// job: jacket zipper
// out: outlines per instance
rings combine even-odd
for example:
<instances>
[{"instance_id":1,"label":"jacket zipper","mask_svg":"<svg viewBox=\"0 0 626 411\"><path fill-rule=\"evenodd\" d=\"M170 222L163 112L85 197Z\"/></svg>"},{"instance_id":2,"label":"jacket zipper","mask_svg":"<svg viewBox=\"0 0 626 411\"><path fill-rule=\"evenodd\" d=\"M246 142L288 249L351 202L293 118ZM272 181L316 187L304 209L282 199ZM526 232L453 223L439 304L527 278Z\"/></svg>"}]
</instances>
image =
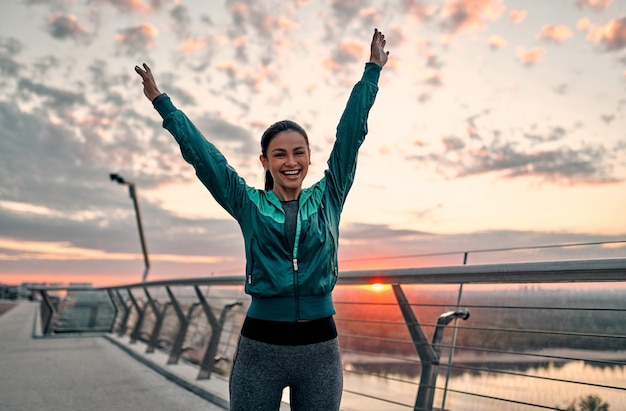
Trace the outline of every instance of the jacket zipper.
<instances>
[{"instance_id":1,"label":"jacket zipper","mask_svg":"<svg viewBox=\"0 0 626 411\"><path fill-rule=\"evenodd\" d=\"M247 283L248 285L252 285L253 283L252 274L253 270L251 268L248 273L247 271ZM254 248L256 240L254 236L251 239L251 248ZM254 261L250 261L250 267L254 267ZM253 258L253 255L250 257Z\"/></svg>"},{"instance_id":2,"label":"jacket zipper","mask_svg":"<svg viewBox=\"0 0 626 411\"><path fill-rule=\"evenodd\" d=\"M296 320L300 320L299 300L298 277L299 266L298 265L298 247L301 229L300 206L299 204L296 219L296 230L293 248L292 257L293 276L294 290L295 308L295 312Z\"/></svg>"}]
</instances>

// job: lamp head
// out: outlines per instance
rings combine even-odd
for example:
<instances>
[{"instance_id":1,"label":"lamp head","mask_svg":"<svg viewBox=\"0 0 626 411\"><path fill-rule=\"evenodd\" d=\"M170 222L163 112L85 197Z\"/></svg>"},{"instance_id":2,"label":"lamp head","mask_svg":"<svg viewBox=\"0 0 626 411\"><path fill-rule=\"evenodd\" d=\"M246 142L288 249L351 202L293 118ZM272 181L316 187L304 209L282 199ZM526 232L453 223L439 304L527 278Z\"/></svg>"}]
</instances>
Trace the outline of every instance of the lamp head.
<instances>
[{"instance_id":1,"label":"lamp head","mask_svg":"<svg viewBox=\"0 0 626 411\"><path fill-rule=\"evenodd\" d=\"M115 181L120 184L125 184L125 180L122 177L115 173L110 173L109 176L111 181Z\"/></svg>"}]
</instances>

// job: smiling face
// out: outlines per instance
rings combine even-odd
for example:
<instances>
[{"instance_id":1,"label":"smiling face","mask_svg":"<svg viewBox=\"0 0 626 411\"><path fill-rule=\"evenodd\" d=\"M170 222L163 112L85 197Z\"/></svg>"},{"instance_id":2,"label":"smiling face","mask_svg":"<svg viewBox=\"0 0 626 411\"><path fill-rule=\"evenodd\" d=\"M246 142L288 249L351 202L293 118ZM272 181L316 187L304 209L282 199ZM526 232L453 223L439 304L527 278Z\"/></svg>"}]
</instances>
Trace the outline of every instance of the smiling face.
<instances>
[{"instance_id":1,"label":"smiling face","mask_svg":"<svg viewBox=\"0 0 626 411\"><path fill-rule=\"evenodd\" d=\"M285 201L297 199L302 189L302 185L303 181L306 176L310 162L310 152L307 141L303 135L296 131L292 130L286 130L275 135L270 142L267 148L266 156L262 155L259 157L264 168L269 171L274 180L274 185L273 190L280 200Z\"/></svg>"}]
</instances>

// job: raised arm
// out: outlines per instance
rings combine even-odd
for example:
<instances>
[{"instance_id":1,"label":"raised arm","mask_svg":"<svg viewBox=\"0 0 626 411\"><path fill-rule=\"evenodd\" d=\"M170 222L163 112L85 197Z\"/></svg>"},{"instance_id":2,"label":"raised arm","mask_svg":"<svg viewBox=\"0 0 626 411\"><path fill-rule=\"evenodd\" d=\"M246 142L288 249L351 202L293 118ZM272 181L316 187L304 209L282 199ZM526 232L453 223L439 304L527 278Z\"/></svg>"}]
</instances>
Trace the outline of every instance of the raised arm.
<instances>
[{"instance_id":1,"label":"raised arm","mask_svg":"<svg viewBox=\"0 0 626 411\"><path fill-rule=\"evenodd\" d=\"M325 173L327 185L338 210L341 210L353 181L356 169L357 157L359 148L363 142L368 131L367 122L370 109L374 103L378 88L378 81L381 69L386 64L389 53L384 50L386 42L383 34L376 29L372 38L370 61L366 63L362 78L353 88L337 128L336 140L328 161L328 168Z\"/></svg>"},{"instance_id":2,"label":"raised arm","mask_svg":"<svg viewBox=\"0 0 626 411\"><path fill-rule=\"evenodd\" d=\"M245 182L227 162L226 158L222 154L212 143L208 141L185 114L176 108L167 94L161 92L158 88L153 75L148 65L144 63L142 68L136 65L135 70L142 78L143 90L145 95L163 119L163 125L173 136L179 145L184 159L195 168L197 177L208 189L219 204L228 212L238 219L238 205L242 203L248 188Z\"/></svg>"},{"instance_id":3,"label":"raised arm","mask_svg":"<svg viewBox=\"0 0 626 411\"><path fill-rule=\"evenodd\" d=\"M143 63L143 70L140 66L135 66L135 71L141 76L144 89L144 93L147 98L152 102L156 97L162 94L159 90L150 68L146 63Z\"/></svg>"}]
</instances>

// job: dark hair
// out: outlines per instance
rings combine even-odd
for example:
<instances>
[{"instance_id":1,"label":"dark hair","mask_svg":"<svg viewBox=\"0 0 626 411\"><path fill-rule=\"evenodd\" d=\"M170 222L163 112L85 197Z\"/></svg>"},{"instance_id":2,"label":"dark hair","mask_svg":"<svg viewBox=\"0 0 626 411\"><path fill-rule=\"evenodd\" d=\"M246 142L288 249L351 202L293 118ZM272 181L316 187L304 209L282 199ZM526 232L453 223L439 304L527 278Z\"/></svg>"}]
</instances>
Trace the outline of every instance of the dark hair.
<instances>
[{"instance_id":1,"label":"dark hair","mask_svg":"<svg viewBox=\"0 0 626 411\"><path fill-rule=\"evenodd\" d=\"M267 150L270 143L276 135L284 131L292 130L300 134L304 137L308 148L309 142L306 131L298 124L289 120L283 120L275 123L266 129L261 138L261 144L262 156L267 159ZM265 175L265 190L268 191L272 190L274 186L274 181L269 170L266 170Z\"/></svg>"}]
</instances>

